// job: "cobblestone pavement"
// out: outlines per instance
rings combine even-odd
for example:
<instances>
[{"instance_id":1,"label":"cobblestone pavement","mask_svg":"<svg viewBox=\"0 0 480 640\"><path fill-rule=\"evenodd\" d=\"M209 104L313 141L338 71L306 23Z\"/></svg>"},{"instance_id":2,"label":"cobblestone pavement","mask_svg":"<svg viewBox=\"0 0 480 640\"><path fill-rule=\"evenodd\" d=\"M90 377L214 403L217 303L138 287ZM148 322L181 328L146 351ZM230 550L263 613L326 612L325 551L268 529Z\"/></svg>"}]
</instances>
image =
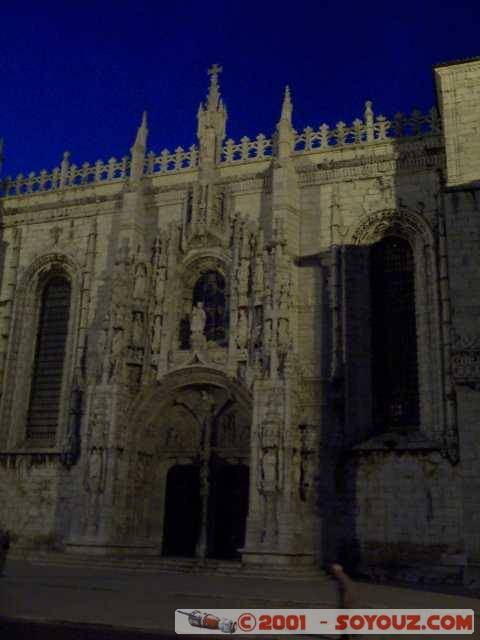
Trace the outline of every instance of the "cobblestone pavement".
<instances>
[{"instance_id":1,"label":"cobblestone pavement","mask_svg":"<svg viewBox=\"0 0 480 640\"><path fill-rule=\"evenodd\" d=\"M21 620L24 625L23 636L11 632L0 635L9 639L59 640L65 638L72 640L106 640L113 637L112 630L124 630L117 638L128 640L152 637L161 638L174 637L174 609L179 608L198 608L204 610L219 608L303 607L308 608L334 607L336 601L335 586L329 578L318 578L314 580L279 580L254 578L176 574L142 574L124 571L50 566L37 566L26 561L10 560L0 583L0 617L6 630L12 630ZM361 606L408 608L472 608L478 616L480 609L480 599L472 597L381 585L360 584ZM58 635L61 630L50 628L48 635L29 635L27 620L48 623L75 623L68 634ZM104 629L93 630L77 625L105 625Z\"/></svg>"}]
</instances>

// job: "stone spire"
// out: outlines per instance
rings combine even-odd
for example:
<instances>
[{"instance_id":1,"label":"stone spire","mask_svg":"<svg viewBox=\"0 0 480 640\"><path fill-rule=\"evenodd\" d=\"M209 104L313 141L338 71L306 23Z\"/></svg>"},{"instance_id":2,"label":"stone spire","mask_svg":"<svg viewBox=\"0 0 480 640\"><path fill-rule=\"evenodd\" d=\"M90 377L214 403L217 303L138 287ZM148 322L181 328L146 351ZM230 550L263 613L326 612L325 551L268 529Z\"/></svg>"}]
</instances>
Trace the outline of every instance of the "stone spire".
<instances>
[{"instance_id":1,"label":"stone spire","mask_svg":"<svg viewBox=\"0 0 480 640\"><path fill-rule=\"evenodd\" d=\"M144 163L148 132L147 119L147 112L143 111L142 120L139 128L138 128L134 144L131 148L131 169L130 176L132 181L140 180L143 175Z\"/></svg>"},{"instance_id":2,"label":"stone spire","mask_svg":"<svg viewBox=\"0 0 480 640\"><path fill-rule=\"evenodd\" d=\"M284 97L282 107L281 116L280 120L287 123L291 128L292 124L292 110L293 110L291 98L290 89L288 85L285 88Z\"/></svg>"},{"instance_id":3,"label":"stone spire","mask_svg":"<svg viewBox=\"0 0 480 640\"><path fill-rule=\"evenodd\" d=\"M218 79L218 75L223 70L221 66L214 64L208 71L210 78L210 86L206 102L200 104L197 116L198 122L197 135L199 140L200 152L200 160L202 164L215 164L220 157L222 145L226 132L227 111L221 97Z\"/></svg>"},{"instance_id":4,"label":"stone spire","mask_svg":"<svg viewBox=\"0 0 480 640\"><path fill-rule=\"evenodd\" d=\"M292 115L293 107L289 87L286 85L280 119L277 125L276 138L276 152L279 159L289 158L293 149L295 132L292 125Z\"/></svg>"}]
</instances>

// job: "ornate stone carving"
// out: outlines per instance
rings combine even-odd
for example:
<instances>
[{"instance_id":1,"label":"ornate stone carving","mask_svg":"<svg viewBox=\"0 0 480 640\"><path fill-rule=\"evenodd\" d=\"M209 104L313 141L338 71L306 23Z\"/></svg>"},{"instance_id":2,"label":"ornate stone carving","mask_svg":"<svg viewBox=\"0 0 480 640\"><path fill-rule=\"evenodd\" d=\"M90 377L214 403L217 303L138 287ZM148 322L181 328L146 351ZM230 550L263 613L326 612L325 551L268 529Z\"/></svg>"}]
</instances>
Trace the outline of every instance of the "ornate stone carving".
<instances>
[{"instance_id":1,"label":"ornate stone carving","mask_svg":"<svg viewBox=\"0 0 480 640\"><path fill-rule=\"evenodd\" d=\"M192 308L190 326L190 338L191 344L194 349L203 349L206 345L206 339L204 333L206 321L206 313L203 307L203 302L199 302Z\"/></svg>"},{"instance_id":2,"label":"ornate stone carving","mask_svg":"<svg viewBox=\"0 0 480 640\"><path fill-rule=\"evenodd\" d=\"M145 264L141 263L137 265L135 276L135 281L133 295L134 300L142 301L146 298L147 280L147 270Z\"/></svg>"},{"instance_id":3,"label":"ornate stone carving","mask_svg":"<svg viewBox=\"0 0 480 640\"><path fill-rule=\"evenodd\" d=\"M113 333L111 346L109 379L113 381L119 381L123 376L123 370L125 347L124 332L122 328L115 328Z\"/></svg>"},{"instance_id":4,"label":"ornate stone carving","mask_svg":"<svg viewBox=\"0 0 480 640\"><path fill-rule=\"evenodd\" d=\"M69 468L76 464L80 455L81 441L81 436L80 432L82 412L83 394L82 385L78 373L74 378L70 395L69 413L67 429L65 436L63 451L61 457L62 463Z\"/></svg>"},{"instance_id":5,"label":"ornate stone carving","mask_svg":"<svg viewBox=\"0 0 480 640\"><path fill-rule=\"evenodd\" d=\"M87 492L92 495L102 493L104 486L104 474L105 470L104 465L104 450L100 448L92 447L88 452L87 466L85 476L85 481L84 485Z\"/></svg>"},{"instance_id":6,"label":"ornate stone carving","mask_svg":"<svg viewBox=\"0 0 480 640\"><path fill-rule=\"evenodd\" d=\"M155 295L157 307L162 307L165 293L166 279L166 268L161 266L158 270L156 279L155 290Z\"/></svg>"},{"instance_id":7,"label":"ornate stone carving","mask_svg":"<svg viewBox=\"0 0 480 640\"><path fill-rule=\"evenodd\" d=\"M277 409L278 398L276 393L271 393L264 418L259 430L259 455L258 488L264 498L263 517L263 528L262 541L268 546L276 543L278 528L277 498L282 486L282 459L281 422Z\"/></svg>"},{"instance_id":8,"label":"ornate stone carving","mask_svg":"<svg viewBox=\"0 0 480 640\"><path fill-rule=\"evenodd\" d=\"M247 313L246 309L242 307L239 310L237 328L237 335L236 337L237 347L242 350L246 348L248 341L248 320Z\"/></svg>"},{"instance_id":9,"label":"ornate stone carving","mask_svg":"<svg viewBox=\"0 0 480 640\"><path fill-rule=\"evenodd\" d=\"M394 232L401 236L408 236L414 238L420 236L429 241L432 239L432 235L431 230L428 224L419 214L404 210L400 212L395 209L383 209L372 213L368 213L363 217L352 236L352 242L355 244L366 244L374 242L385 236L387 232Z\"/></svg>"},{"instance_id":10,"label":"ornate stone carving","mask_svg":"<svg viewBox=\"0 0 480 640\"><path fill-rule=\"evenodd\" d=\"M106 449L108 424L104 414L105 408L94 409L90 417L88 427L87 438L86 461L83 482L87 497L86 509L85 534L93 536L97 534L98 526L100 495L104 492L106 472Z\"/></svg>"}]
</instances>

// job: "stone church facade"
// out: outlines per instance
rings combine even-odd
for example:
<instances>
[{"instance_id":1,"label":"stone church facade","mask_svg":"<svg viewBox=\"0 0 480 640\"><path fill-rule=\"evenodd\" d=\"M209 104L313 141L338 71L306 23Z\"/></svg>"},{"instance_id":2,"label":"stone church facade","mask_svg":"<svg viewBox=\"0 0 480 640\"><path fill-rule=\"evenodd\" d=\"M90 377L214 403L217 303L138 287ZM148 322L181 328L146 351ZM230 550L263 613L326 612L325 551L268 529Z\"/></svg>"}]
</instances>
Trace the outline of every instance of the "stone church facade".
<instances>
[{"instance_id":1,"label":"stone church facade","mask_svg":"<svg viewBox=\"0 0 480 640\"><path fill-rule=\"evenodd\" d=\"M219 66L211 67L209 94L198 110L198 145L159 153L148 152L145 114L128 157L75 166L67 152L55 170L4 179L1 199L0 382L0 522L15 534L18 546L49 546L83 553L238 559L253 565L314 566L338 558L367 567L476 565L480 560L480 60L471 60L434 68L439 109L377 117L368 101L362 119L295 132L288 87L273 137L226 139L227 114L219 89Z\"/></svg>"}]
</instances>

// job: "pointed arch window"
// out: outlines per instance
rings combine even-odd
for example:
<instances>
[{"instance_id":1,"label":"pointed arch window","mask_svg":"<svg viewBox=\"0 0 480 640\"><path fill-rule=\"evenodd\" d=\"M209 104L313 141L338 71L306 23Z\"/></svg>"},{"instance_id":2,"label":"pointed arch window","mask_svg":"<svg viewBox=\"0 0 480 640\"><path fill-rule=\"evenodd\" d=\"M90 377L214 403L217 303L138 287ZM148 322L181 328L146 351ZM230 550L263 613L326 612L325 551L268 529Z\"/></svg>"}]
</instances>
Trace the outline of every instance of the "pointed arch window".
<instances>
[{"instance_id":1,"label":"pointed arch window","mask_svg":"<svg viewBox=\"0 0 480 640\"><path fill-rule=\"evenodd\" d=\"M64 275L55 275L45 283L41 296L30 397L26 433L28 442L36 445L46 447L54 445L58 423L68 332L71 292L70 282Z\"/></svg>"},{"instance_id":2,"label":"pointed arch window","mask_svg":"<svg viewBox=\"0 0 480 640\"><path fill-rule=\"evenodd\" d=\"M387 236L372 246L370 260L370 286L371 294L373 415L376 428L381 431L390 428L419 426L419 407L418 364L415 305L414 258L411 246L403 237Z\"/></svg>"}]
</instances>

